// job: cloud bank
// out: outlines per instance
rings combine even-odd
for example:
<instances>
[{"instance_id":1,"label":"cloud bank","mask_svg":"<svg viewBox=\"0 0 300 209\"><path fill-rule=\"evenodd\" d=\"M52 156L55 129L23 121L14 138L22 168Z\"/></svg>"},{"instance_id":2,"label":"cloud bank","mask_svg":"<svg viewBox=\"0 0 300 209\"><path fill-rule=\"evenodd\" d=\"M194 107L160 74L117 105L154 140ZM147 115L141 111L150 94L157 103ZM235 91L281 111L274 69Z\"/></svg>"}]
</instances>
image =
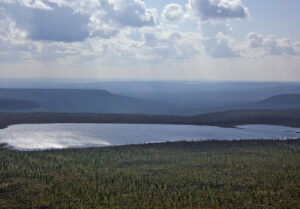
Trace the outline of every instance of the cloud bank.
<instances>
[{"instance_id":1,"label":"cloud bank","mask_svg":"<svg viewBox=\"0 0 300 209\"><path fill-rule=\"evenodd\" d=\"M247 22L250 15L248 8L244 5L242 0L189 0L186 5L175 3L171 3L158 8L149 8L143 0L0 0L0 63L33 63L38 66L46 65L69 66L75 66L81 69L87 65L97 68L117 67L141 65L156 65L161 64L169 67L170 62L175 65L179 63L188 62L192 60L226 60L230 61L241 59L283 56L299 56L300 43L286 38L279 38L275 35L261 34L257 32L245 33L237 37L232 31L239 33L234 23L229 21L237 19ZM213 32L206 36L203 26L208 26Z\"/></svg>"},{"instance_id":2,"label":"cloud bank","mask_svg":"<svg viewBox=\"0 0 300 209\"><path fill-rule=\"evenodd\" d=\"M238 18L245 19L249 17L249 13L248 8L246 8L243 4L241 0L189 0L188 4L188 8L190 8L200 20L204 21L211 20L225 20Z\"/></svg>"},{"instance_id":3,"label":"cloud bank","mask_svg":"<svg viewBox=\"0 0 300 209\"><path fill-rule=\"evenodd\" d=\"M94 0L78 1L56 0L41 1L13 0L1 0L0 5L7 15L16 22L17 26L27 31L28 36L26 37L32 40L37 40L69 42L83 41L88 38L98 36L104 38L108 38L116 35L123 27L133 27L137 28L149 26L154 26L156 23L155 11L152 9L146 9L145 4L139 0L120 0L114 1L108 0L92 1Z\"/></svg>"},{"instance_id":4,"label":"cloud bank","mask_svg":"<svg viewBox=\"0 0 300 209\"><path fill-rule=\"evenodd\" d=\"M297 54L296 50L297 46L297 43L293 43L293 42L285 38L281 39L276 37L277 36L272 35L265 37L262 35L252 32L247 35L247 38L249 43L249 47L255 49L263 49L266 54L273 55L295 55Z\"/></svg>"}]
</instances>

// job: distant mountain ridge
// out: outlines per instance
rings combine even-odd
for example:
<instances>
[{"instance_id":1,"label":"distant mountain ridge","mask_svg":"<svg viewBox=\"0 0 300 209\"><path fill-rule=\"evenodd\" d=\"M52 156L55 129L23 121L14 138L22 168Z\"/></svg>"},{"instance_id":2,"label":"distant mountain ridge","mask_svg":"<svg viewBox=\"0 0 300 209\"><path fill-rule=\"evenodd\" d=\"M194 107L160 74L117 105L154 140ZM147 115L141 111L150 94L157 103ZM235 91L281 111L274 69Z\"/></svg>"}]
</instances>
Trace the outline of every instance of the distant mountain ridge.
<instances>
[{"instance_id":1,"label":"distant mountain ridge","mask_svg":"<svg viewBox=\"0 0 300 209\"><path fill-rule=\"evenodd\" d=\"M270 104L270 103L277 104L293 104L300 105L300 94L282 94L274 96L273 96L259 102L259 103Z\"/></svg>"},{"instance_id":2,"label":"distant mountain ridge","mask_svg":"<svg viewBox=\"0 0 300 209\"><path fill-rule=\"evenodd\" d=\"M296 108L300 108L300 94L281 94L279 95L273 96L257 102L251 104L248 106L254 109L277 109Z\"/></svg>"},{"instance_id":3,"label":"distant mountain ridge","mask_svg":"<svg viewBox=\"0 0 300 209\"><path fill-rule=\"evenodd\" d=\"M86 113L114 113L137 114L172 114L179 110L174 107L169 105L148 100L114 94L104 90L71 89L0 89L0 98L24 100L33 102L38 104L51 112L56 112L77 113L81 112Z\"/></svg>"},{"instance_id":4,"label":"distant mountain ridge","mask_svg":"<svg viewBox=\"0 0 300 209\"><path fill-rule=\"evenodd\" d=\"M215 107L203 107L198 105L194 105L190 100L185 100L185 103L177 104L138 98L115 94L105 90L73 89L0 89L0 111L11 111L38 112L43 111L47 112L70 113L105 113L128 114L145 114L168 115L195 115L200 114L226 111L231 110L268 110L300 108L300 94L282 94L274 96L255 102L230 106L223 105L225 106Z\"/></svg>"}]
</instances>

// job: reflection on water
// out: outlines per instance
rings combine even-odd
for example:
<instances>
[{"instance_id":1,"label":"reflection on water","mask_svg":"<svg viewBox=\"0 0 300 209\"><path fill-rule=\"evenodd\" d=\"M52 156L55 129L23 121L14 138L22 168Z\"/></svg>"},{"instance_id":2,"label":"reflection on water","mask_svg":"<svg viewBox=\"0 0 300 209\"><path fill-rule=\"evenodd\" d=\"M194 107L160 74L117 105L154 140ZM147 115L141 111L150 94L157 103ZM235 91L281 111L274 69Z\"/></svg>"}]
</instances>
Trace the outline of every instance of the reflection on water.
<instances>
[{"instance_id":1,"label":"reflection on water","mask_svg":"<svg viewBox=\"0 0 300 209\"><path fill-rule=\"evenodd\" d=\"M218 139L222 140L243 139L280 139L295 138L299 137L300 128L293 128L280 126L264 125L244 125L237 128L225 128L210 126L178 125L163 125L141 124L32 124L25 124L21 125L14 125L0 131L0 143L7 143L8 145L20 150L35 149L65 148L74 147L83 147L106 146L121 145L143 143L188 140L199 140Z\"/></svg>"}]
</instances>

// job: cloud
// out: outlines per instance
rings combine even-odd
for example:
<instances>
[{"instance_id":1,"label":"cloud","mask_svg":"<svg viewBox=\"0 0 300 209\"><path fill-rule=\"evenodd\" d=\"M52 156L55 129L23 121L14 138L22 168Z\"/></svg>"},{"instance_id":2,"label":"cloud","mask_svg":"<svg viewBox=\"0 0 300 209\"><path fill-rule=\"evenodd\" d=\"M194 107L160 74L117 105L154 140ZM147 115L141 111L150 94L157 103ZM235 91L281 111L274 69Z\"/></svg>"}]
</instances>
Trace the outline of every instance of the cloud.
<instances>
[{"instance_id":1,"label":"cloud","mask_svg":"<svg viewBox=\"0 0 300 209\"><path fill-rule=\"evenodd\" d=\"M228 41L224 39L224 40L219 41L216 47L212 50L211 55L212 57L219 58L225 58L240 57L239 52L236 51L230 46Z\"/></svg>"},{"instance_id":2,"label":"cloud","mask_svg":"<svg viewBox=\"0 0 300 209\"><path fill-rule=\"evenodd\" d=\"M0 0L0 3L15 4L17 4L21 5L25 7L37 9L51 10L51 7L50 7L41 0Z\"/></svg>"},{"instance_id":3,"label":"cloud","mask_svg":"<svg viewBox=\"0 0 300 209\"><path fill-rule=\"evenodd\" d=\"M215 58L230 58L239 57L241 56L239 51L234 40L228 36L224 35L224 33L223 32L219 32L216 36L217 37L204 41L205 48L207 52L208 55Z\"/></svg>"},{"instance_id":4,"label":"cloud","mask_svg":"<svg viewBox=\"0 0 300 209\"><path fill-rule=\"evenodd\" d=\"M244 19L249 17L249 13L248 9L244 6L241 0L189 0L187 7L197 16L203 21L212 20L224 20L233 19L237 18Z\"/></svg>"},{"instance_id":5,"label":"cloud","mask_svg":"<svg viewBox=\"0 0 300 209\"><path fill-rule=\"evenodd\" d=\"M169 21L177 21L182 19L184 14L182 8L182 6L178 4L169 4L165 6L162 13L162 18Z\"/></svg>"},{"instance_id":6,"label":"cloud","mask_svg":"<svg viewBox=\"0 0 300 209\"><path fill-rule=\"evenodd\" d=\"M228 24L225 25L226 29L226 32L229 33L233 31L233 28Z\"/></svg>"},{"instance_id":7,"label":"cloud","mask_svg":"<svg viewBox=\"0 0 300 209\"><path fill-rule=\"evenodd\" d=\"M172 60L183 60L192 58L197 54L201 53L201 37L196 33L182 33L174 31L169 31L159 30L157 31L147 31L143 33L143 47L146 53L144 54L150 53L153 57L152 61L158 62L162 62Z\"/></svg>"},{"instance_id":8,"label":"cloud","mask_svg":"<svg viewBox=\"0 0 300 209\"><path fill-rule=\"evenodd\" d=\"M14 45L22 43L25 41L27 34L25 31L20 29L16 27L16 22L8 17L6 17L6 15L2 13L0 13L0 40L2 40L3 43ZM0 12L2 12L4 11L0 9Z\"/></svg>"},{"instance_id":9,"label":"cloud","mask_svg":"<svg viewBox=\"0 0 300 209\"><path fill-rule=\"evenodd\" d=\"M101 53L102 63L109 65L132 65L149 63L147 64L167 63L171 61L186 60L190 59L202 53L201 35L197 33L187 32L186 33L167 30L161 26L154 29L150 28L137 29L138 32L130 30L121 33L115 38L107 40L98 45L92 44L95 50L100 49ZM132 35L137 33L141 35L132 39Z\"/></svg>"},{"instance_id":10,"label":"cloud","mask_svg":"<svg viewBox=\"0 0 300 209\"><path fill-rule=\"evenodd\" d=\"M24 29L28 34L27 38L32 40L66 42L79 42L91 37L96 37L109 38L119 33L119 31L126 27L138 28L148 26L155 26L156 22L156 11L153 9L147 9L143 1L139 0L102 0L96 1L90 0L82 1L78 0L74 1L62 0L46 0L42 1L38 0L34 1L22 0L0 0L0 6L2 6L6 14L11 18L15 20L18 27Z\"/></svg>"},{"instance_id":11,"label":"cloud","mask_svg":"<svg viewBox=\"0 0 300 209\"><path fill-rule=\"evenodd\" d=\"M149 64L178 62L189 60L199 55L206 58L210 57L215 58L260 57L274 55L292 55L299 54L300 44L292 41L271 36L265 36L255 33L250 33L240 42L230 37L232 29L230 24L222 23L222 28L215 29L212 34L218 31L223 31L209 37L203 37L199 31L190 28L198 25L194 18L187 27L180 24L170 24L170 21L179 21L186 18L185 8L178 4L167 4L160 17L165 20L159 23L157 19L157 11L153 9L148 9L143 1L139 0L38 0L0 0L0 59L2 64L6 60L13 62L18 60L31 62L50 63L63 63L67 62L71 65L84 65L88 64L96 66L106 65L123 66L149 63ZM189 4L194 6L196 13L201 20L218 20L248 17L248 11L239 0L189 0ZM237 12L238 8L243 8L244 14Z\"/></svg>"},{"instance_id":12,"label":"cloud","mask_svg":"<svg viewBox=\"0 0 300 209\"><path fill-rule=\"evenodd\" d=\"M276 37L272 35L265 37L262 35L252 32L247 35L247 40L249 48L256 49L260 49L264 50L264 53L270 55L295 55L297 54L296 50L297 46L297 43L293 43L293 42L285 38L281 39Z\"/></svg>"},{"instance_id":13,"label":"cloud","mask_svg":"<svg viewBox=\"0 0 300 209\"><path fill-rule=\"evenodd\" d=\"M264 37L262 35L254 33L250 33L247 36L248 41L249 39L249 46L252 48L258 48L263 46L264 42Z\"/></svg>"},{"instance_id":14,"label":"cloud","mask_svg":"<svg viewBox=\"0 0 300 209\"><path fill-rule=\"evenodd\" d=\"M217 58L245 57L250 58L258 58L266 56L289 55L289 56L298 55L300 51L300 47L297 42L293 42L288 39L284 38L278 38L272 35L265 37L263 35L252 32L247 35L244 41L238 42L229 36L224 34L223 32L219 32L214 38L209 38L202 41L205 47L207 54L212 57Z\"/></svg>"},{"instance_id":15,"label":"cloud","mask_svg":"<svg viewBox=\"0 0 300 209\"><path fill-rule=\"evenodd\" d=\"M70 42L83 41L89 36L89 32L87 26L89 22L89 17L76 13L75 14L71 8L53 6L51 10L37 9L29 7L25 7L17 5L6 5L5 10L7 12L11 19L14 19L17 27L22 29L27 32L27 38L32 40L41 41L47 41Z\"/></svg>"}]
</instances>

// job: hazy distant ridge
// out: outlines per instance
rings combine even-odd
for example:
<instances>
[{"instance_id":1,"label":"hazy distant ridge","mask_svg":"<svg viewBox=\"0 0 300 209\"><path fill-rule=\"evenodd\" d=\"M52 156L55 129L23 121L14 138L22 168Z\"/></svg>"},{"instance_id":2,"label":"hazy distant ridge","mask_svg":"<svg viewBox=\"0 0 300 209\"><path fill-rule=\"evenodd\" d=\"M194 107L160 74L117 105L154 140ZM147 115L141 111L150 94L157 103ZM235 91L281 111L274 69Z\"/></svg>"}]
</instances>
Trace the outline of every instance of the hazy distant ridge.
<instances>
[{"instance_id":1,"label":"hazy distant ridge","mask_svg":"<svg viewBox=\"0 0 300 209\"><path fill-rule=\"evenodd\" d=\"M300 94L281 94L279 95L273 96L268 98L249 105L250 109L277 109L296 108L300 108Z\"/></svg>"},{"instance_id":2,"label":"hazy distant ridge","mask_svg":"<svg viewBox=\"0 0 300 209\"><path fill-rule=\"evenodd\" d=\"M138 98L116 94L114 94L106 90L72 89L0 89L0 111L15 111L34 112L39 111L54 112L77 113L106 113L129 114L147 114L190 115L194 115L212 112L219 112L229 110L264 110L281 109L300 108L300 94L282 94L270 97L266 99L255 102L229 106L217 100L216 100L214 104L220 107L214 107L212 104L211 107L197 105L193 100L204 100L211 95L208 91L206 97L203 97L195 95L190 95L189 99L183 99L182 102L174 103L167 103L168 100L162 101Z\"/></svg>"},{"instance_id":3,"label":"hazy distant ridge","mask_svg":"<svg viewBox=\"0 0 300 209\"><path fill-rule=\"evenodd\" d=\"M113 94L105 90L60 89L0 89L0 98L24 100L31 101L40 105L49 111L54 112L72 112L109 113L122 113L131 114L135 113L146 114L171 114L177 111L173 107L160 103L137 98Z\"/></svg>"}]
</instances>

